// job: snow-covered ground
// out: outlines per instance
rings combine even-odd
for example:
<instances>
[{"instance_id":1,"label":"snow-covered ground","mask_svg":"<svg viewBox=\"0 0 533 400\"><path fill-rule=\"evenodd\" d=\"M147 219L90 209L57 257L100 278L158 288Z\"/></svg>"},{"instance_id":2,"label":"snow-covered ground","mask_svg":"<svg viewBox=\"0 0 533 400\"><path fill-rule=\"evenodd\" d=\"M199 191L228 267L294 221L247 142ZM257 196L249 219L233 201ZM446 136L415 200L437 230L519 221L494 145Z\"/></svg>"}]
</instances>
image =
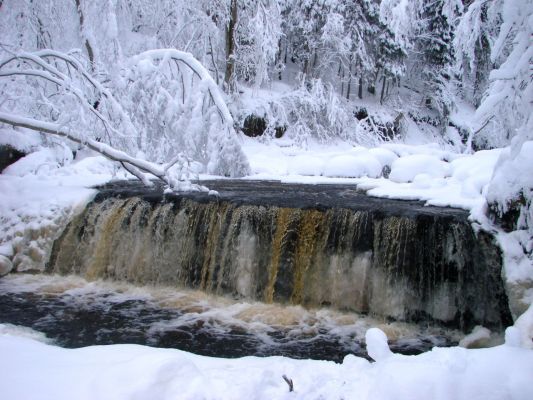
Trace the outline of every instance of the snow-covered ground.
<instances>
[{"instance_id":1,"label":"snow-covered ground","mask_svg":"<svg viewBox=\"0 0 533 400\"><path fill-rule=\"evenodd\" d=\"M180 351L129 345L99 346L69 350L42 343L40 335L6 325L0 327L0 394L7 399L196 399L505 399L532 399L533 353L531 339L533 332L532 308L506 333L506 344L489 349L469 350L460 347L434 350L418 356L391 355L381 331L369 330L366 343L375 363L349 355L342 364L322 361L301 361L278 357L229 360L203 357ZM423 200L432 205L459 207L470 211L473 219L482 219L486 206L485 196L500 150L482 151L471 155L455 154L432 145L387 144L371 149L340 144L327 146L310 143L305 150L285 140L266 143L244 138L243 148L250 161L253 173L246 179L274 179L286 182L318 183L339 182L356 185L374 196ZM57 151L40 150L10 166L0 176L0 261L14 264L15 270L42 269L54 237L60 234L69 217L90 200L95 192L90 186L126 176L107 160L89 153L72 160ZM294 382L294 392L290 393L283 374Z\"/></svg>"},{"instance_id":2,"label":"snow-covered ground","mask_svg":"<svg viewBox=\"0 0 533 400\"><path fill-rule=\"evenodd\" d=\"M0 325L0 380L2 397L8 399L92 400L149 399L307 399L369 399L373 400L388 399L440 399L529 400L533 395L531 380L533 373L533 351L520 348L516 328L507 328L505 345L487 349L437 348L418 356L404 356L390 353L385 334L376 328L367 331L366 338L369 353L376 362L348 355L341 364L325 361L295 360L282 357L227 359L204 357L172 349L158 349L134 345L95 346L77 349L65 349L42 343L43 337L35 332L7 325ZM293 383L292 393L283 376Z\"/></svg>"}]
</instances>

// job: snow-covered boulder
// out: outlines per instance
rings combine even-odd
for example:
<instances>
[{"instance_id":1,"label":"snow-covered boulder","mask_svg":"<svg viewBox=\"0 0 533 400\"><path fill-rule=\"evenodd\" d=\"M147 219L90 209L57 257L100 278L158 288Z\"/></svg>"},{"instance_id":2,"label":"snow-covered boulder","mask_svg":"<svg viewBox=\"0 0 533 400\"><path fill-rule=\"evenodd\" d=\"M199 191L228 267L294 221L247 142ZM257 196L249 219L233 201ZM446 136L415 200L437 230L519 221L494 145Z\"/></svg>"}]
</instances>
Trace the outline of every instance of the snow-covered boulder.
<instances>
[{"instance_id":1,"label":"snow-covered boulder","mask_svg":"<svg viewBox=\"0 0 533 400\"><path fill-rule=\"evenodd\" d=\"M383 361L393 355L393 354L388 345L387 338L386 334L381 330L377 328L372 328L367 331L365 337L368 355L376 361Z\"/></svg>"},{"instance_id":2,"label":"snow-covered boulder","mask_svg":"<svg viewBox=\"0 0 533 400\"><path fill-rule=\"evenodd\" d=\"M416 176L422 174L426 175L432 178L444 178L451 175L451 168L449 164L432 155L420 154L415 154L399 158L392 163L389 179L394 182L401 183L405 183L414 181Z\"/></svg>"},{"instance_id":3,"label":"snow-covered boulder","mask_svg":"<svg viewBox=\"0 0 533 400\"><path fill-rule=\"evenodd\" d=\"M467 335L459 342L459 346L466 348L479 348L488 347L490 344L491 334L490 330L482 326L476 326L471 333Z\"/></svg>"},{"instance_id":4,"label":"snow-covered boulder","mask_svg":"<svg viewBox=\"0 0 533 400\"><path fill-rule=\"evenodd\" d=\"M504 262L504 274L510 309L515 319L525 312L532 303L533 283L533 205L533 157L533 140L519 140L515 138L512 146L502 151L494 170L492 178L488 186L486 198L489 206L489 214L491 218L503 231L498 236L498 240L503 250Z\"/></svg>"},{"instance_id":5,"label":"snow-covered boulder","mask_svg":"<svg viewBox=\"0 0 533 400\"><path fill-rule=\"evenodd\" d=\"M9 145L0 144L0 173L7 167L21 158L25 156L25 153Z\"/></svg>"},{"instance_id":6,"label":"snow-covered boulder","mask_svg":"<svg viewBox=\"0 0 533 400\"><path fill-rule=\"evenodd\" d=\"M528 223L532 217L533 212L530 208L531 196L533 189L533 174L527 172L533 171L533 141L526 141L521 146L516 149L506 148L501 154L497 164L487 192L487 200L491 207L492 211L504 229L510 231L529 228L531 233L533 230ZM517 218L520 214L521 218Z\"/></svg>"},{"instance_id":7,"label":"snow-covered boulder","mask_svg":"<svg viewBox=\"0 0 533 400\"><path fill-rule=\"evenodd\" d=\"M324 163L323 159L313 155L301 154L303 155L298 155L290 159L289 166L289 171L294 174L302 175L307 176L320 176L324 168Z\"/></svg>"},{"instance_id":8,"label":"snow-covered boulder","mask_svg":"<svg viewBox=\"0 0 533 400\"><path fill-rule=\"evenodd\" d=\"M13 265L10 259L5 256L0 254L0 277L5 275L9 273L13 269Z\"/></svg>"},{"instance_id":9,"label":"snow-covered boulder","mask_svg":"<svg viewBox=\"0 0 533 400\"><path fill-rule=\"evenodd\" d=\"M382 147L378 147L376 148L371 148L368 152L378 160L382 165L383 166L388 166L390 167L395 160L398 159L398 155L397 155L392 151L388 149Z\"/></svg>"}]
</instances>

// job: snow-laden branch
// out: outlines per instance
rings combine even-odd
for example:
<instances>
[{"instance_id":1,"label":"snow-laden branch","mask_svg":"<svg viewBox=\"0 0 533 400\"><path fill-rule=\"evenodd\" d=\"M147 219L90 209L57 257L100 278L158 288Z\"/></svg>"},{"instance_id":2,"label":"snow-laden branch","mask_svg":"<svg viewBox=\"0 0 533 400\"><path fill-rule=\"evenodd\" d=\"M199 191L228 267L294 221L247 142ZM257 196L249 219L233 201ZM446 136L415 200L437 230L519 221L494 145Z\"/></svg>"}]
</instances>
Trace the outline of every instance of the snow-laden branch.
<instances>
[{"instance_id":1,"label":"snow-laden branch","mask_svg":"<svg viewBox=\"0 0 533 400\"><path fill-rule=\"evenodd\" d=\"M6 122L11 124L58 135L88 146L109 158L119 162L130 172L146 183L143 174L149 173L177 188L177 181L188 182L191 176L202 172L234 177L246 175L249 171L249 164L238 142L233 120L220 89L205 67L189 53L171 49L161 49L144 52L116 66L119 74L107 76L105 86L72 55L52 50L29 52L21 51L0 62L0 78L9 78L3 90L24 94L10 102L12 110L19 110L3 115ZM128 160L129 154L143 153L142 159ZM27 115L37 119L31 120L15 115ZM152 161L146 165L145 156Z\"/></svg>"},{"instance_id":2,"label":"snow-laden branch","mask_svg":"<svg viewBox=\"0 0 533 400\"><path fill-rule=\"evenodd\" d=\"M197 60L189 53L173 49L157 49L144 52L134 57L133 62L137 64L143 60L148 60L153 63L158 61L160 65L164 65L173 60L181 63L187 66L201 81L200 88L205 87L210 97L217 109L224 125L231 127L233 126L233 119L222 96L220 89L211 76L208 70Z\"/></svg>"},{"instance_id":3,"label":"snow-laden branch","mask_svg":"<svg viewBox=\"0 0 533 400\"><path fill-rule=\"evenodd\" d=\"M21 127L66 138L76 143L84 145L111 160L121 163L127 170L138 178L144 183L148 185L151 183L143 174L150 174L167 184L171 188L178 188L181 182L176 182L169 176L168 171L172 165L181 160L177 158L169 163L161 165L137 158L131 156L104 143L91 139L81 139L80 136L68 129L58 124L37 120L30 118L13 115L0 111L0 122L14 126ZM196 185L191 185L198 190L206 190L206 188Z\"/></svg>"},{"instance_id":4,"label":"snow-laden branch","mask_svg":"<svg viewBox=\"0 0 533 400\"><path fill-rule=\"evenodd\" d=\"M64 137L76 143L85 145L95 151L114 161L128 163L138 168L143 171L151 174L166 182L163 168L157 165L144 160L138 159L130 156L124 152L115 149L107 144L91 139L82 139L68 129L57 124L9 114L4 112L0 112L0 122L18 127L22 127L41 132L47 133Z\"/></svg>"},{"instance_id":5,"label":"snow-laden branch","mask_svg":"<svg viewBox=\"0 0 533 400\"><path fill-rule=\"evenodd\" d=\"M137 136L136 130L121 106L115 99L108 89L105 88L88 73L80 62L70 55L52 50L43 50L32 53L21 51L0 63L0 77L4 77L16 75L29 76L44 79L54 84L77 97L81 105L84 109L98 118L102 123L108 135L112 133L117 136L125 136L121 132L116 129L110 121L97 110L88 100L72 77L60 71L55 65L58 61L62 61L70 66L72 70L77 72L82 79L81 87L88 83L96 90L98 98L104 96L107 101L109 101L114 114L118 114L123 126L127 130L126 135L133 137ZM24 67L20 65L21 61L30 67ZM6 68L12 64L16 64L15 68ZM41 69L32 69L32 65Z\"/></svg>"}]
</instances>

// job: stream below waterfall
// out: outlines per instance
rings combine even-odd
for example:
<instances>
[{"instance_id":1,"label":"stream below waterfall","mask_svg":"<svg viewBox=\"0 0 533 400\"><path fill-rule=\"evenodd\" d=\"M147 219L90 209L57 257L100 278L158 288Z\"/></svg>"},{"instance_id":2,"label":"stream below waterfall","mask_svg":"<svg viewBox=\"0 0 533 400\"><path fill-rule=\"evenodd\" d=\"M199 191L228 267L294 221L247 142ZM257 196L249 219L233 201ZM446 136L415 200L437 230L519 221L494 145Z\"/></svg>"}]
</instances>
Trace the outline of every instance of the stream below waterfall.
<instances>
[{"instance_id":1,"label":"stream below waterfall","mask_svg":"<svg viewBox=\"0 0 533 400\"><path fill-rule=\"evenodd\" d=\"M210 295L196 290L153 287L137 287L129 284L103 281L89 282L82 278L73 276L14 274L0 279L0 322L27 327L45 333L53 343L68 348L125 343L180 349L202 355L231 358L246 356L268 356L281 355L293 358L330 360L339 362L348 354L367 357L364 339L365 331L371 327L378 327L387 333L392 351L405 354L417 354L435 347L456 345L462 334L455 330L382 320L352 313L345 313L325 308L307 310L302 307L234 300L226 297Z\"/></svg>"}]
</instances>

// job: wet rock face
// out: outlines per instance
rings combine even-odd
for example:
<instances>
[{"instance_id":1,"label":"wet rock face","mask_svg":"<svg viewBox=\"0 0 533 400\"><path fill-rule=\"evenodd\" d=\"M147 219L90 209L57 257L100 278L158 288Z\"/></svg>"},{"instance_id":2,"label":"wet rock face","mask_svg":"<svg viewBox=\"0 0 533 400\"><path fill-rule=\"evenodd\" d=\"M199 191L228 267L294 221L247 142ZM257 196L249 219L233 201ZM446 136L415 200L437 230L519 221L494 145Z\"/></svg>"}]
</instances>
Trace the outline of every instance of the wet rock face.
<instances>
[{"instance_id":1,"label":"wet rock face","mask_svg":"<svg viewBox=\"0 0 533 400\"><path fill-rule=\"evenodd\" d=\"M25 154L9 145L0 145L0 173L7 167L20 159L25 156Z\"/></svg>"},{"instance_id":2,"label":"wet rock face","mask_svg":"<svg viewBox=\"0 0 533 400\"><path fill-rule=\"evenodd\" d=\"M247 116L244 120L243 124L241 128L242 132L247 136L252 137L257 137L263 135L267 129L268 122L266 117L258 116L252 114ZM285 134L287 127L283 125L281 126L274 126L274 134L275 138L281 138Z\"/></svg>"},{"instance_id":3,"label":"wet rock face","mask_svg":"<svg viewBox=\"0 0 533 400\"><path fill-rule=\"evenodd\" d=\"M48 270L59 273L78 273L90 278L108 278L146 284L180 285L243 298L314 306L327 306L388 317L392 319L419 322L427 321L467 330L478 324L499 330L511 321L501 277L501 258L498 249L487 234L475 235L467 220L467 214L460 210L424 207L420 203L371 198L341 186L329 185L308 186L273 183L223 181L207 183L208 187L220 191L217 197L199 193L164 196L161 191L150 191L135 185L105 186L85 211L69 224L63 235L55 244Z\"/></svg>"},{"instance_id":4,"label":"wet rock face","mask_svg":"<svg viewBox=\"0 0 533 400\"><path fill-rule=\"evenodd\" d=\"M265 119L266 118L254 115L250 115L245 118L242 128L243 133L247 136L252 137L262 136L266 130L267 124Z\"/></svg>"}]
</instances>

